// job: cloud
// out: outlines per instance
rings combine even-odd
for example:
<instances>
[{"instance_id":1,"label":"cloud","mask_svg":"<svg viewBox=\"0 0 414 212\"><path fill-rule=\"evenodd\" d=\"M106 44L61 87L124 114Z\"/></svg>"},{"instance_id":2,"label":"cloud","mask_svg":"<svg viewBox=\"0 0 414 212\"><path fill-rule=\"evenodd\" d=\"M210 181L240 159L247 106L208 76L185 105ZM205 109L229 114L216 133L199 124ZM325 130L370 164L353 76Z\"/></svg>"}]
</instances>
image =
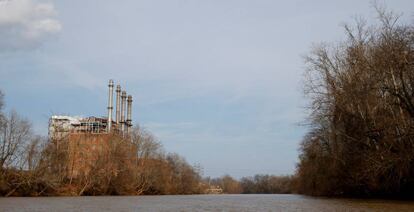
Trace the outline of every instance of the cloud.
<instances>
[{"instance_id":1,"label":"cloud","mask_svg":"<svg viewBox=\"0 0 414 212\"><path fill-rule=\"evenodd\" d=\"M37 47L51 37L61 31L62 27L61 23L56 18L57 13L52 3L41 3L35 0L0 0L0 52L13 51L17 50L30 49Z\"/></svg>"}]
</instances>

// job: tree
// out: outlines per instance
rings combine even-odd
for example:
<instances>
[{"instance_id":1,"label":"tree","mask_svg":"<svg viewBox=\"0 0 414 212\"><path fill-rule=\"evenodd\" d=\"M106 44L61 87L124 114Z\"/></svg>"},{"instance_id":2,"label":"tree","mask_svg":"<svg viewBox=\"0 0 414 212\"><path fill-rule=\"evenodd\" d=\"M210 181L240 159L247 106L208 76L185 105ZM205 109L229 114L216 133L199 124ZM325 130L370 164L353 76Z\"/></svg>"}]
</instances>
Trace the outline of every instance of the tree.
<instances>
[{"instance_id":1,"label":"tree","mask_svg":"<svg viewBox=\"0 0 414 212\"><path fill-rule=\"evenodd\" d=\"M319 195L408 195L412 193L414 186L414 111L414 26L398 24L398 16L376 6L379 16L379 25L367 26L364 21L358 21L354 28L346 24L345 29L348 39L333 47L325 45L321 45L315 48L307 59L308 64L305 93L311 100L309 121L310 131L305 137L301 145L301 153L297 171L299 190L304 193Z\"/></svg>"},{"instance_id":2,"label":"tree","mask_svg":"<svg viewBox=\"0 0 414 212\"><path fill-rule=\"evenodd\" d=\"M0 113L2 113L2 111L4 104L4 95L0 89Z\"/></svg>"},{"instance_id":3,"label":"tree","mask_svg":"<svg viewBox=\"0 0 414 212\"><path fill-rule=\"evenodd\" d=\"M12 165L17 165L17 163L22 162L20 156L23 155L24 145L30 140L31 132L31 125L29 121L20 117L14 110L8 116L4 117L0 125L0 168L3 169L8 167Z\"/></svg>"},{"instance_id":4,"label":"tree","mask_svg":"<svg viewBox=\"0 0 414 212\"><path fill-rule=\"evenodd\" d=\"M41 136L32 136L29 143L26 146L25 152L26 156L27 169L30 170L34 170L39 167L38 166L42 158L42 150L47 141L47 139Z\"/></svg>"}]
</instances>

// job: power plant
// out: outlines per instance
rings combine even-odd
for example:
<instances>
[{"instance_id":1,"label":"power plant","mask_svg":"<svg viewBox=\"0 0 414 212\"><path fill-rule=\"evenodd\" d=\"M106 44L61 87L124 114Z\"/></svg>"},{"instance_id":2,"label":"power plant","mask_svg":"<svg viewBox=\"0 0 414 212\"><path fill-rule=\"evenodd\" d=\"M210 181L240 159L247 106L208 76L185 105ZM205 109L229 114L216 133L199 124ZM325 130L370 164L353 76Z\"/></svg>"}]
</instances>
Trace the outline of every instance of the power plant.
<instances>
[{"instance_id":1,"label":"power plant","mask_svg":"<svg viewBox=\"0 0 414 212\"><path fill-rule=\"evenodd\" d=\"M90 172L99 158L109 154L113 145L120 137L127 141L132 141L131 135L132 119L132 95L127 95L127 91L122 91L120 85L116 85L116 98L115 119L113 119L113 101L114 81L110 80L108 86L108 94L107 117L89 117L65 116L53 115L49 120L49 135L50 141L56 145L56 148L68 153L66 161L67 172L70 178L76 178L83 174ZM128 142L123 142L122 145L128 145ZM132 156L130 163L135 160ZM127 154L125 157L129 157Z\"/></svg>"},{"instance_id":2,"label":"power plant","mask_svg":"<svg viewBox=\"0 0 414 212\"><path fill-rule=\"evenodd\" d=\"M127 95L126 90L122 91L120 85L116 85L116 98L115 121L113 118L113 99L114 84L113 80L109 80L108 88L108 96L107 117L96 117L92 116L88 117L71 116L53 115L49 121L49 138L61 138L70 134L77 133L99 134L118 133L124 136L129 136L131 132L132 122L132 95Z\"/></svg>"}]
</instances>

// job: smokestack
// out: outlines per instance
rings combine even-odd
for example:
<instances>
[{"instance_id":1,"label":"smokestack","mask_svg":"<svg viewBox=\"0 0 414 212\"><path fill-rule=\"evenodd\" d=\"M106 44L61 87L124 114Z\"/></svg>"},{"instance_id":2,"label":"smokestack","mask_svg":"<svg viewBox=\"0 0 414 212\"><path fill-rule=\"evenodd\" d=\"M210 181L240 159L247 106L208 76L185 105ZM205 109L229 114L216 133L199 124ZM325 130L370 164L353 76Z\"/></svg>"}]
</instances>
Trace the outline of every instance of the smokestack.
<instances>
[{"instance_id":1,"label":"smokestack","mask_svg":"<svg viewBox=\"0 0 414 212\"><path fill-rule=\"evenodd\" d=\"M121 128L122 132L124 132L125 128L125 120L126 104L126 91L122 91L121 100Z\"/></svg>"},{"instance_id":2,"label":"smokestack","mask_svg":"<svg viewBox=\"0 0 414 212\"><path fill-rule=\"evenodd\" d=\"M127 106L127 134L128 136L131 131L132 121L132 96L130 95L128 95L127 104L128 108Z\"/></svg>"},{"instance_id":3,"label":"smokestack","mask_svg":"<svg viewBox=\"0 0 414 212\"><path fill-rule=\"evenodd\" d=\"M109 88L108 109L108 113L107 128L107 132L109 132L111 131L112 121L113 102L113 87L114 85L113 80L109 80Z\"/></svg>"},{"instance_id":4,"label":"smokestack","mask_svg":"<svg viewBox=\"0 0 414 212\"><path fill-rule=\"evenodd\" d=\"M120 116L120 106L121 98L120 100L121 92L121 86L119 85L117 85L116 90L116 121L117 127L119 130Z\"/></svg>"}]
</instances>

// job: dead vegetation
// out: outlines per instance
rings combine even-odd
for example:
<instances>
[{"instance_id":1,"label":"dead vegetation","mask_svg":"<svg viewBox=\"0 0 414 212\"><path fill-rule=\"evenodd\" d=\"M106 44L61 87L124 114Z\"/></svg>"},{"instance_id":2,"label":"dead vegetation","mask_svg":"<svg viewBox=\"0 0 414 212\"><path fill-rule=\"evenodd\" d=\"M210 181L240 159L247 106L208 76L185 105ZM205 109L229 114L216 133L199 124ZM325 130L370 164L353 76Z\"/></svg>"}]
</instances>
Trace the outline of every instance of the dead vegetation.
<instances>
[{"instance_id":1,"label":"dead vegetation","mask_svg":"<svg viewBox=\"0 0 414 212\"><path fill-rule=\"evenodd\" d=\"M345 26L347 40L335 46L321 45L315 48L307 59L308 66L305 91L306 95L311 98L309 122L310 130L302 142L300 160L297 171L297 187L301 193L316 195L388 196L412 196L414 189L414 31L413 25L405 25L398 22L399 16L389 12L382 8L376 7L378 14L379 25L367 25L365 21L358 20L355 26Z\"/></svg>"},{"instance_id":2,"label":"dead vegetation","mask_svg":"<svg viewBox=\"0 0 414 212\"><path fill-rule=\"evenodd\" d=\"M235 179L229 175L225 175L221 177L212 179L208 178L204 179L205 184L215 187L221 188L223 191L223 193L230 194L289 194L294 192L294 183L295 181L293 176L286 176L264 175L259 174L247 177L243 177L239 180Z\"/></svg>"},{"instance_id":3,"label":"dead vegetation","mask_svg":"<svg viewBox=\"0 0 414 212\"><path fill-rule=\"evenodd\" d=\"M77 146L75 141L65 137L58 140L49 140L43 137L33 135L29 121L21 118L17 113L13 112L7 115L0 111L0 196L37 196L60 195L130 195L153 194L192 194L202 192L199 187L200 177L198 169L188 164L183 158L176 154L166 154L159 143L152 134L139 128L134 128L131 137L124 138L120 135L114 134L108 135L108 139L100 141L106 143L94 146L94 152L84 148L85 144ZM4 100L0 97L0 107ZM72 151L79 151L75 155ZM76 176L73 169L77 169ZM80 161L73 158L79 157ZM73 149L75 145L79 149Z\"/></svg>"}]
</instances>

